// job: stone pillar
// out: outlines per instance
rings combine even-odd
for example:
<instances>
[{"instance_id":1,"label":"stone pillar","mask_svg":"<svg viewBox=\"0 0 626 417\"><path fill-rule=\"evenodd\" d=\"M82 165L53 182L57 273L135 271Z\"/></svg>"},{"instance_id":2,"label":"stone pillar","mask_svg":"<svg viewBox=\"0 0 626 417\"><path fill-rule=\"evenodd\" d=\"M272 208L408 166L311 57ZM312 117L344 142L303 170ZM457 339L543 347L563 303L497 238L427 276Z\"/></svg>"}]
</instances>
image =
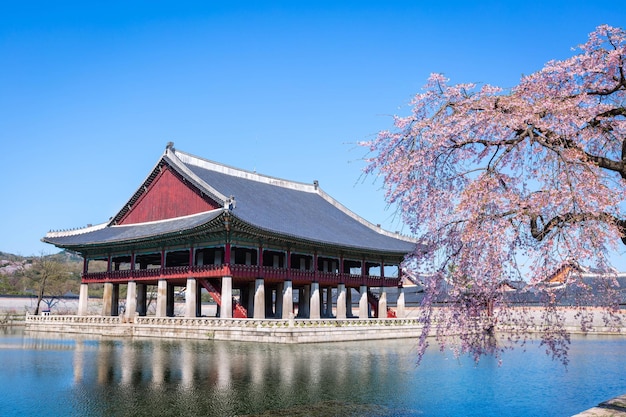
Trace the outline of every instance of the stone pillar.
<instances>
[{"instance_id":1,"label":"stone pillar","mask_svg":"<svg viewBox=\"0 0 626 417\"><path fill-rule=\"evenodd\" d=\"M172 283L167 283L166 288L166 316L171 317L173 317L175 312L174 313L175 301L175 287Z\"/></svg>"},{"instance_id":2,"label":"stone pillar","mask_svg":"<svg viewBox=\"0 0 626 417\"><path fill-rule=\"evenodd\" d=\"M353 317L352 306L352 288L346 288L346 316L347 318L351 318Z\"/></svg>"},{"instance_id":3,"label":"stone pillar","mask_svg":"<svg viewBox=\"0 0 626 417\"><path fill-rule=\"evenodd\" d=\"M197 282L195 278L189 277L187 281L185 293L185 317L196 317L197 311Z\"/></svg>"},{"instance_id":4,"label":"stone pillar","mask_svg":"<svg viewBox=\"0 0 626 417\"><path fill-rule=\"evenodd\" d=\"M378 318L387 318L387 291L385 287L380 287L380 296L378 304Z\"/></svg>"},{"instance_id":5,"label":"stone pillar","mask_svg":"<svg viewBox=\"0 0 626 417\"><path fill-rule=\"evenodd\" d=\"M405 318L406 316L405 303L405 298L404 289L403 287L399 287L398 289L397 310L396 314L397 318Z\"/></svg>"},{"instance_id":6,"label":"stone pillar","mask_svg":"<svg viewBox=\"0 0 626 417\"><path fill-rule=\"evenodd\" d=\"M282 312L283 310L283 306L284 282L279 282L281 283L278 283L276 288L275 309L275 318L282 318L283 314Z\"/></svg>"},{"instance_id":7,"label":"stone pillar","mask_svg":"<svg viewBox=\"0 0 626 417\"><path fill-rule=\"evenodd\" d=\"M254 305L253 318L258 319L265 319L265 295L264 278L257 278L255 282Z\"/></svg>"},{"instance_id":8,"label":"stone pillar","mask_svg":"<svg viewBox=\"0 0 626 417\"><path fill-rule=\"evenodd\" d=\"M311 290L310 285L304 285L299 291L299 309L298 316L302 318L310 318L310 294Z\"/></svg>"},{"instance_id":9,"label":"stone pillar","mask_svg":"<svg viewBox=\"0 0 626 417\"><path fill-rule=\"evenodd\" d=\"M127 322L132 323L134 319L136 312L137 303L136 296L136 287L137 285L135 281L129 281L127 287L127 296L125 316Z\"/></svg>"},{"instance_id":10,"label":"stone pillar","mask_svg":"<svg viewBox=\"0 0 626 417\"><path fill-rule=\"evenodd\" d=\"M365 319L369 317L368 312L368 305L367 286L365 285L361 285L360 288L359 312L359 318L361 319Z\"/></svg>"},{"instance_id":11,"label":"stone pillar","mask_svg":"<svg viewBox=\"0 0 626 417\"><path fill-rule=\"evenodd\" d=\"M289 319L293 318L294 314L293 301L293 292L292 281L288 280L284 282L282 296L282 319Z\"/></svg>"},{"instance_id":12,"label":"stone pillar","mask_svg":"<svg viewBox=\"0 0 626 417\"><path fill-rule=\"evenodd\" d=\"M196 279L196 310L195 317L202 317L202 288L199 282Z\"/></svg>"},{"instance_id":13,"label":"stone pillar","mask_svg":"<svg viewBox=\"0 0 626 417\"><path fill-rule=\"evenodd\" d=\"M113 283L112 297L111 314L114 316L119 316L119 284L118 283L114 284Z\"/></svg>"},{"instance_id":14,"label":"stone pillar","mask_svg":"<svg viewBox=\"0 0 626 417\"><path fill-rule=\"evenodd\" d=\"M309 319L320 319L320 310L321 312L320 298L319 283L314 281L311 285L310 302L310 306Z\"/></svg>"},{"instance_id":15,"label":"stone pillar","mask_svg":"<svg viewBox=\"0 0 626 417\"><path fill-rule=\"evenodd\" d=\"M274 316L274 308L273 299L274 301L273 294L274 290L271 285L265 286L264 284L265 294L265 318L270 318Z\"/></svg>"},{"instance_id":16,"label":"stone pillar","mask_svg":"<svg viewBox=\"0 0 626 417\"><path fill-rule=\"evenodd\" d=\"M338 284L337 291L337 296L336 319L347 319L346 310L346 288L345 284Z\"/></svg>"},{"instance_id":17,"label":"stone pillar","mask_svg":"<svg viewBox=\"0 0 626 417\"><path fill-rule=\"evenodd\" d=\"M79 299L77 315L80 316L84 316L88 315L88 284L82 283L80 286Z\"/></svg>"},{"instance_id":18,"label":"stone pillar","mask_svg":"<svg viewBox=\"0 0 626 417\"><path fill-rule=\"evenodd\" d=\"M327 287L326 290L326 302L325 317L332 318L333 316L333 308L332 291L332 287Z\"/></svg>"},{"instance_id":19,"label":"stone pillar","mask_svg":"<svg viewBox=\"0 0 626 417\"><path fill-rule=\"evenodd\" d=\"M113 283L104 283L103 289L102 306L102 311L101 316L110 316L114 314L112 314L113 294Z\"/></svg>"},{"instance_id":20,"label":"stone pillar","mask_svg":"<svg viewBox=\"0 0 626 417\"><path fill-rule=\"evenodd\" d=\"M156 317L167 317L167 281L163 279L158 281L157 292L156 309L155 313Z\"/></svg>"},{"instance_id":21,"label":"stone pillar","mask_svg":"<svg viewBox=\"0 0 626 417\"><path fill-rule=\"evenodd\" d=\"M248 317L251 318L253 317L254 309L254 296L256 287L255 282L249 282L248 287L248 298L246 308L248 313Z\"/></svg>"},{"instance_id":22,"label":"stone pillar","mask_svg":"<svg viewBox=\"0 0 626 417\"><path fill-rule=\"evenodd\" d=\"M137 314L140 316L146 316L147 312L147 285L142 283L137 283Z\"/></svg>"},{"instance_id":23,"label":"stone pillar","mask_svg":"<svg viewBox=\"0 0 626 417\"><path fill-rule=\"evenodd\" d=\"M232 276L223 276L222 279L221 300L220 318L232 318L233 316L232 286Z\"/></svg>"}]
</instances>

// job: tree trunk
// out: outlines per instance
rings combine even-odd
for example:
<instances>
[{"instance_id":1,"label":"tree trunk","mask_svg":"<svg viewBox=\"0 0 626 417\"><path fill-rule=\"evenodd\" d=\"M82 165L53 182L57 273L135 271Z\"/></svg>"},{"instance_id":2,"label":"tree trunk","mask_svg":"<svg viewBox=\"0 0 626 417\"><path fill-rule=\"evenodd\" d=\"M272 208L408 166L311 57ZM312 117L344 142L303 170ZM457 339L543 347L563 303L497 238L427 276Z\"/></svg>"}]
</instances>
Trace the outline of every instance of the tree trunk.
<instances>
[{"instance_id":1,"label":"tree trunk","mask_svg":"<svg viewBox=\"0 0 626 417\"><path fill-rule=\"evenodd\" d=\"M45 287L46 281L46 277L44 277L41 283L40 288L38 295L36 306L34 313L34 315L39 315L39 312L40 304L43 298Z\"/></svg>"}]
</instances>

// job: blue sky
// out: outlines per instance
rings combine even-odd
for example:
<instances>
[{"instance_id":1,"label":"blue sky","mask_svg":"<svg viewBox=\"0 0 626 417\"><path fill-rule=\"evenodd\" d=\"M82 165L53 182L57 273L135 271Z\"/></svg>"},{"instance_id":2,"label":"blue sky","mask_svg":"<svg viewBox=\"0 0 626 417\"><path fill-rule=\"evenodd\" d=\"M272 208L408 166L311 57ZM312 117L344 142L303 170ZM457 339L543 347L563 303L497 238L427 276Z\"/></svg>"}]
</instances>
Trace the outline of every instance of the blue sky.
<instances>
[{"instance_id":1,"label":"blue sky","mask_svg":"<svg viewBox=\"0 0 626 417\"><path fill-rule=\"evenodd\" d=\"M43 2L8 1L0 5L0 143L2 147L0 221L0 251L24 255L56 252L55 248L39 241L47 231L80 227L104 222L122 207L161 156L168 141L174 141L176 148L215 161L277 177L306 182L318 180L325 191L368 220L393 231L405 230L385 203L380 181L360 176L366 151L355 143L372 138L380 130L392 127L392 114L407 114L410 98L419 91L431 72L443 72L454 82L483 82L511 88L522 76L540 69L547 60L565 58L600 23L626 27L626 9L613 2L583 1L519 1L487 2L455 1L174 1Z\"/></svg>"}]
</instances>

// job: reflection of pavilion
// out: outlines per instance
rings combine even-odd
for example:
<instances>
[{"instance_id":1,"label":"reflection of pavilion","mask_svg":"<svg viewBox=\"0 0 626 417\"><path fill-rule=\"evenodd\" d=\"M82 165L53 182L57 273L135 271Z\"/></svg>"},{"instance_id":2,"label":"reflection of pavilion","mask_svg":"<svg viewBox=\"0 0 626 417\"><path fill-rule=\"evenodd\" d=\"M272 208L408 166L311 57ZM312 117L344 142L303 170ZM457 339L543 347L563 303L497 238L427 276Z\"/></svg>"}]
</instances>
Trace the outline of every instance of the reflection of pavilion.
<instances>
[{"instance_id":1,"label":"reflection of pavilion","mask_svg":"<svg viewBox=\"0 0 626 417\"><path fill-rule=\"evenodd\" d=\"M147 315L148 285L157 286L156 317L174 316L174 296L184 288L186 318L201 316L200 288L205 288L219 304L221 317L289 318L295 315L311 319L334 316L344 318L352 316L352 288L360 294L358 317L368 317L368 306L378 316L395 315L387 308L385 288L400 285L399 266L405 255L414 249L415 242L405 237L387 232L357 216L321 190L317 183L305 184L269 177L219 164L175 150L171 142L155 166L124 207L105 224L68 231L48 233L43 240L56 246L79 253L85 258L78 313L87 316L88 284L104 283L103 316L118 315L120 284L127 286L125 320L132 322L135 315ZM397 309L402 316L404 298L400 292ZM372 286L381 288L379 299L369 290ZM93 271L98 264L105 265L102 272Z\"/></svg>"},{"instance_id":2,"label":"reflection of pavilion","mask_svg":"<svg viewBox=\"0 0 626 417\"><path fill-rule=\"evenodd\" d=\"M302 409L307 409L328 398L328 392L334 396L332 415L378 415L370 413L342 413L341 402L367 404L382 388L391 394L403 390L408 382L406 373L397 371L399 359L410 368L409 363L413 363L410 346L390 341L319 344L286 345L276 344L261 346L251 343L167 340L163 339L141 340L122 339L118 340L82 341L77 339L72 358L73 386L67 390L73 397L67 409L82 415L198 415L250 415L264 409L278 409L296 404ZM293 415L283 409L281 415ZM326 412L313 415L330 415ZM292 414L311 415L301 412Z\"/></svg>"}]
</instances>

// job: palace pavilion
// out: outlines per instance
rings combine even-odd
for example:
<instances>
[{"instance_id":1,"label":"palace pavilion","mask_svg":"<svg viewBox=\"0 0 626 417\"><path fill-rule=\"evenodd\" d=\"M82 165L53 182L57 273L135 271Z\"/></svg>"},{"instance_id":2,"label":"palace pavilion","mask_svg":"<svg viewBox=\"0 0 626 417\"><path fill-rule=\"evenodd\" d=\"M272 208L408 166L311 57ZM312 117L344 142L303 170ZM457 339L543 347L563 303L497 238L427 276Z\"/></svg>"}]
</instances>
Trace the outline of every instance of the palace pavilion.
<instances>
[{"instance_id":1,"label":"palace pavilion","mask_svg":"<svg viewBox=\"0 0 626 417\"><path fill-rule=\"evenodd\" d=\"M417 242L409 237L385 231L361 218L324 192L316 181L311 184L289 181L227 166L177 150L170 142L159 160L125 205L107 223L66 231L48 232L42 240L55 246L82 255L84 262L77 315L88 315L88 285L103 285L102 316L118 316L123 304L125 319L132 321L134 317L148 314L148 300L156 297L156 310L150 314L160 317L175 316L175 300L184 292L184 316L200 317L202 288L206 289L218 305L218 315L223 318L288 319L296 317L315 319L325 317L352 318L353 292L358 295L358 317L393 317L396 313L386 305L386 288L401 286L401 265L406 255L414 251ZM120 286L126 286L126 301L120 302Z\"/></svg>"}]
</instances>

